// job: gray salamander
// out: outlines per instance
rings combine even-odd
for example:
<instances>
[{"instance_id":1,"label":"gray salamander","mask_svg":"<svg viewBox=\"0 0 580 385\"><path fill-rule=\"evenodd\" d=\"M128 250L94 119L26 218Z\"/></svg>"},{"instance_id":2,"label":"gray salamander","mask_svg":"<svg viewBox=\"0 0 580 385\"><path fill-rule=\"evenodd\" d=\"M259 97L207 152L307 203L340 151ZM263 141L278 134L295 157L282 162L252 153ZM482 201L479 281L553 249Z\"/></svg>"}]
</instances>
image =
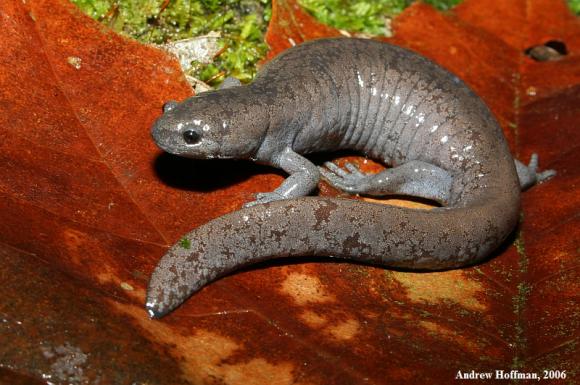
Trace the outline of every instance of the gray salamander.
<instances>
[{"instance_id":1,"label":"gray salamander","mask_svg":"<svg viewBox=\"0 0 580 385\"><path fill-rule=\"evenodd\" d=\"M258 194L256 200L240 210L215 219L185 235L191 246L174 245L161 260L153 273L148 287L146 308L152 317L160 317L171 311L206 284L243 266L272 258L325 255L398 268L432 270L459 268L481 261L503 242L517 224L520 201L520 189L553 175L553 170L536 174L537 156L526 166L512 158L500 127L483 101L458 78L426 58L402 48L370 40L340 38L311 41L289 49L264 66L252 85L227 87L189 98L180 103L168 102L152 130L153 139L164 151L186 157L248 159L282 169L290 175L275 191ZM348 199L305 197L316 188L322 174L333 186L350 193L372 195L404 194L434 200L443 206L429 211L388 206ZM358 151L391 167L377 174L365 174L349 163L343 170L330 162L320 169L300 154L339 149Z\"/></svg>"}]
</instances>

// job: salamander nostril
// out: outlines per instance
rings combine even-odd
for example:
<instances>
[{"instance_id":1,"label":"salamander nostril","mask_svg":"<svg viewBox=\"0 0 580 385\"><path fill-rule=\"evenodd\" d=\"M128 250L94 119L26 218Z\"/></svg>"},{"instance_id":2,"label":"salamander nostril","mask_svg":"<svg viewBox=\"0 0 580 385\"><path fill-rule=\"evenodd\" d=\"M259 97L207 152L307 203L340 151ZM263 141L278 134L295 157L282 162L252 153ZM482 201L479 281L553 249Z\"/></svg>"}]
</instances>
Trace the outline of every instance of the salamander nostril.
<instances>
[{"instance_id":1,"label":"salamander nostril","mask_svg":"<svg viewBox=\"0 0 580 385\"><path fill-rule=\"evenodd\" d=\"M183 132L183 136L184 140L187 144L195 144L199 142L201 138L200 134L193 130L188 130Z\"/></svg>"},{"instance_id":2,"label":"salamander nostril","mask_svg":"<svg viewBox=\"0 0 580 385\"><path fill-rule=\"evenodd\" d=\"M163 113L168 112L172 110L177 106L177 102L173 101L167 101L163 106Z\"/></svg>"}]
</instances>

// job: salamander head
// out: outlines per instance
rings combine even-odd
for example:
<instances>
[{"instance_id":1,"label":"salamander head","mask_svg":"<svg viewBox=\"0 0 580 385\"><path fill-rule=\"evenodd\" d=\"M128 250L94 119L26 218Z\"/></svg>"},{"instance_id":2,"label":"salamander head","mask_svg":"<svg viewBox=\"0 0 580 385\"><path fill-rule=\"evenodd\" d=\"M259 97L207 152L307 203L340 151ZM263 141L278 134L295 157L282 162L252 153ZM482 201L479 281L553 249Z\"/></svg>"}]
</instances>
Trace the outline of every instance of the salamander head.
<instances>
[{"instance_id":1,"label":"salamander head","mask_svg":"<svg viewBox=\"0 0 580 385\"><path fill-rule=\"evenodd\" d=\"M196 159L229 158L243 159L252 158L257 151L268 126L267 111L254 103L251 97L238 91L244 87L236 88L204 93L187 99L180 103L171 101L164 104L164 114L153 124L152 135L155 142L161 149L173 154Z\"/></svg>"}]
</instances>

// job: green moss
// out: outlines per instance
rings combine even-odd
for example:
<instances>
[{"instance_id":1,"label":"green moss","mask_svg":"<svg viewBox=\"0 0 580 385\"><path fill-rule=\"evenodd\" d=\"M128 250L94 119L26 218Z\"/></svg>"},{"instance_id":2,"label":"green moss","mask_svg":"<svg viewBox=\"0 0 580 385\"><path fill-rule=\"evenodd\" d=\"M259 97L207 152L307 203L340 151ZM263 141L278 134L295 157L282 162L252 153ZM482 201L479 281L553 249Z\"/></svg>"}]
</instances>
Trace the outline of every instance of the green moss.
<instances>
[{"instance_id":1,"label":"green moss","mask_svg":"<svg viewBox=\"0 0 580 385\"><path fill-rule=\"evenodd\" d=\"M388 32L385 25L387 19L397 15L417 0L298 0L301 6L321 22L332 26L336 28L354 32L364 33L374 35L384 35ZM423 0L423 2L431 5L441 11L446 11L461 3L464 0ZM567 0L572 11L576 14L580 14L580 0Z\"/></svg>"},{"instance_id":2,"label":"green moss","mask_svg":"<svg viewBox=\"0 0 580 385\"><path fill-rule=\"evenodd\" d=\"M381 35L385 34L385 16L392 16L401 12L407 5L408 0L303 0L299 0L300 5L322 23L330 25L336 28L356 32L360 32L377 35Z\"/></svg>"},{"instance_id":3,"label":"green moss","mask_svg":"<svg viewBox=\"0 0 580 385\"><path fill-rule=\"evenodd\" d=\"M190 240L186 238L182 238L179 242L180 246L185 249L190 249L191 247L191 242Z\"/></svg>"},{"instance_id":4,"label":"green moss","mask_svg":"<svg viewBox=\"0 0 580 385\"><path fill-rule=\"evenodd\" d=\"M423 3L424 2L431 5L437 9L441 11L446 11L461 3L464 0L423 0Z\"/></svg>"},{"instance_id":5,"label":"green moss","mask_svg":"<svg viewBox=\"0 0 580 385\"><path fill-rule=\"evenodd\" d=\"M576 15L580 15L580 0L568 0L568 3L572 12L576 14Z\"/></svg>"},{"instance_id":6,"label":"green moss","mask_svg":"<svg viewBox=\"0 0 580 385\"><path fill-rule=\"evenodd\" d=\"M108 1L100 0L73 0L72 2L78 6L83 12L95 19L98 19L104 16L111 7Z\"/></svg>"},{"instance_id":7,"label":"green moss","mask_svg":"<svg viewBox=\"0 0 580 385\"><path fill-rule=\"evenodd\" d=\"M300 5L321 22L332 26L339 29L375 35L383 35L387 34L386 25L387 18L390 18L400 13L407 7L415 1L413 0L299 0ZM463 0L426 0L425 2L432 5L439 10L448 10Z\"/></svg>"},{"instance_id":8,"label":"green moss","mask_svg":"<svg viewBox=\"0 0 580 385\"><path fill-rule=\"evenodd\" d=\"M203 81L208 81L214 85L219 83L227 76L233 76L244 82L250 81L256 73L256 64L267 53L267 46L263 39L271 13L271 0L89 0L72 0L79 8L92 17L109 26L116 31L144 43L154 43L158 44L207 34L211 32L219 32L221 36L220 45L223 49L211 64L196 63L193 67L190 75Z\"/></svg>"}]
</instances>

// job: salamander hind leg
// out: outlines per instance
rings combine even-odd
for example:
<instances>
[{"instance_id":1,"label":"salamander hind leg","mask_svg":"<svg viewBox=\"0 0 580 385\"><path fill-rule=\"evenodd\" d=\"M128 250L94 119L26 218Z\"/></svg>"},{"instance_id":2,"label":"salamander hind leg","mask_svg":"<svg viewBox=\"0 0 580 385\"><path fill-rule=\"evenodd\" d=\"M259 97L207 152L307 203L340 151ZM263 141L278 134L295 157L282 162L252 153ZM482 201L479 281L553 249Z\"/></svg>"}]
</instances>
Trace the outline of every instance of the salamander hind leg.
<instances>
[{"instance_id":1,"label":"salamander hind leg","mask_svg":"<svg viewBox=\"0 0 580 385\"><path fill-rule=\"evenodd\" d=\"M393 195L407 195L432 200L442 204L447 204L453 179L448 172L434 165L420 161L411 161L399 166L388 169L376 174L364 174L355 166L349 163L345 164L346 170L341 168L330 162L325 163L326 168L321 168L322 175L330 184L339 189L352 194L361 194L374 196Z\"/></svg>"},{"instance_id":2,"label":"salamander hind leg","mask_svg":"<svg viewBox=\"0 0 580 385\"><path fill-rule=\"evenodd\" d=\"M537 183L540 183L551 178L556 175L556 170L546 170L541 172L537 172L538 166L538 155L535 153L533 153L527 166L521 162L516 159L514 159L515 164L520 184L522 190L525 190Z\"/></svg>"}]
</instances>

